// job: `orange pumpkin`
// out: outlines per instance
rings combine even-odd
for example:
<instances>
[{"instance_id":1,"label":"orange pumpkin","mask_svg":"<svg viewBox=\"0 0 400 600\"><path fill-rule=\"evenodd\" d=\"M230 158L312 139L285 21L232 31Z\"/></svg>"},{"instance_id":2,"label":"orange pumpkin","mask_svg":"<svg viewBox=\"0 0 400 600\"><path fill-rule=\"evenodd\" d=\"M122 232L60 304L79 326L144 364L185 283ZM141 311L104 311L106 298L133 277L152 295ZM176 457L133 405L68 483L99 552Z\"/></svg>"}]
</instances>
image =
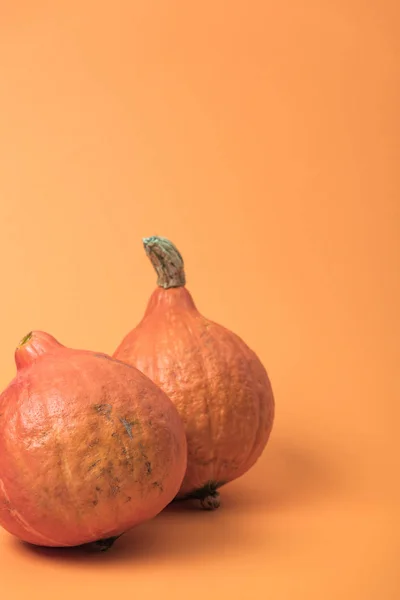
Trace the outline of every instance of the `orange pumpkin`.
<instances>
[{"instance_id":1,"label":"orange pumpkin","mask_svg":"<svg viewBox=\"0 0 400 600\"><path fill-rule=\"evenodd\" d=\"M114 353L114 357L136 367L148 376L167 393L177 408L184 422L188 447L188 466L177 499L196 498L206 510L217 508L220 502L218 488L242 475L250 469L261 455L270 436L274 418L274 397L267 372L256 355L237 335L201 315L185 285L186 281L182 256L169 240L159 237L144 238L144 247L158 275L158 286L151 296L142 321L128 334Z\"/></svg>"},{"instance_id":2,"label":"orange pumpkin","mask_svg":"<svg viewBox=\"0 0 400 600\"><path fill-rule=\"evenodd\" d=\"M73 546L94 542L101 549L107 549L122 533L159 513L177 494L185 472L187 456L185 432L178 412L166 395L148 378L136 369L103 354L66 348L47 333L35 331L25 337L15 352L17 375L0 397L0 525L17 537L32 544L48 546Z\"/></svg>"}]
</instances>

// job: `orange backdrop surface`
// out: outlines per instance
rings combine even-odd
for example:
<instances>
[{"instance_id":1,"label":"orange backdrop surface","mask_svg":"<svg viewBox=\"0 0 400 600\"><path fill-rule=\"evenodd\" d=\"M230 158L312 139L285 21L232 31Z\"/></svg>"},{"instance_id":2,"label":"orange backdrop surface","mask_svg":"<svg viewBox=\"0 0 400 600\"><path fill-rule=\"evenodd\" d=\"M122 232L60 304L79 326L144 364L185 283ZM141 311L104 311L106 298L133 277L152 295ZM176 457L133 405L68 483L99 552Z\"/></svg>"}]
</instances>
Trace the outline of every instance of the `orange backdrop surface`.
<instances>
[{"instance_id":1,"label":"orange backdrop surface","mask_svg":"<svg viewBox=\"0 0 400 600\"><path fill-rule=\"evenodd\" d=\"M0 588L5 599L183 598L395 600L399 598L399 448L396 439L399 420L400 193L399 158L399 12L397 0L206 1L2 1L0 13L0 139L1 387L14 376L13 351L20 338L32 328L46 330L68 346L112 352L127 331L139 321L156 279L142 249L141 237L156 234L170 237L184 254L189 288L203 314L239 333L257 352L269 371L276 397L276 423L268 449L251 472L222 491L223 508L213 514L172 508L120 540L107 555L85 557L81 553L31 550L0 532Z\"/></svg>"}]
</instances>

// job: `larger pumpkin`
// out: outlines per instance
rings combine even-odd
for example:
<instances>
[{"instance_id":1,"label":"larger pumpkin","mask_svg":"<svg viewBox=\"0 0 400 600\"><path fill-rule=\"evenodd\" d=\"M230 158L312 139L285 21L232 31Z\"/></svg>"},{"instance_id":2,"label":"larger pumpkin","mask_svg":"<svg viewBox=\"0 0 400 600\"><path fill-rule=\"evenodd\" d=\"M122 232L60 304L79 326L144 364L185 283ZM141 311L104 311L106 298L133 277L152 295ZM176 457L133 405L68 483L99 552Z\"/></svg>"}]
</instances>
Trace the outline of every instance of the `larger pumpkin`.
<instances>
[{"instance_id":1,"label":"larger pumpkin","mask_svg":"<svg viewBox=\"0 0 400 600\"><path fill-rule=\"evenodd\" d=\"M244 474L259 458L269 439L274 417L274 397L267 372L254 352L234 333L202 316L197 309L191 295L184 285L186 281L182 256L169 240L159 237L144 238L145 249L158 274L158 287L152 294L142 321L125 337L113 356L138 368L160 386L174 402L185 424L188 446L188 467L177 498L198 498L206 509L219 507L218 488Z\"/></svg>"},{"instance_id":2,"label":"larger pumpkin","mask_svg":"<svg viewBox=\"0 0 400 600\"><path fill-rule=\"evenodd\" d=\"M25 542L47 546L72 546L99 541L101 548L106 548L122 533L157 514L173 499L180 487L186 468L186 440L181 420L174 405L157 386L138 370L102 354L66 348L45 332L33 332L24 339L16 351L17 375L0 397L0 525Z\"/></svg>"}]
</instances>

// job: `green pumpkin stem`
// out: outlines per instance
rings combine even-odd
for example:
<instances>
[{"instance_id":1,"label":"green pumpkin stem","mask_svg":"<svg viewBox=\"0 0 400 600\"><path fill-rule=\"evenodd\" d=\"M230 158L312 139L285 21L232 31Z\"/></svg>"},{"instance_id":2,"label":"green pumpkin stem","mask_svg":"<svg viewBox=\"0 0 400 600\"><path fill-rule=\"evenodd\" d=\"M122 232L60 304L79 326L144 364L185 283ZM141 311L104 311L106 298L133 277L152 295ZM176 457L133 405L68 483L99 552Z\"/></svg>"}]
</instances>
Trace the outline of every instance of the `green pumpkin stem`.
<instances>
[{"instance_id":1,"label":"green pumpkin stem","mask_svg":"<svg viewBox=\"0 0 400 600\"><path fill-rule=\"evenodd\" d=\"M181 287L185 286L186 281L183 258L175 246L168 239L156 236L143 238L143 243L146 253L150 260L158 276L157 285L165 289Z\"/></svg>"}]
</instances>

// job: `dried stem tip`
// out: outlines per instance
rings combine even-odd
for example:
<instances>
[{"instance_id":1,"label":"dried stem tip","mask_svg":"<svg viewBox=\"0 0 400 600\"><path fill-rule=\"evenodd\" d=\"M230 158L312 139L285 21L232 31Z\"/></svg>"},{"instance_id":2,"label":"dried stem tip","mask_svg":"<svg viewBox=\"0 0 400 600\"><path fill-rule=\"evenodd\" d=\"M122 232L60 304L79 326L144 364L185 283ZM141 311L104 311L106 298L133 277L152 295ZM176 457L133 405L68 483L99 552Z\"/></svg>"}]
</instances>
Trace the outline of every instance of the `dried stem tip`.
<instances>
[{"instance_id":1,"label":"dried stem tip","mask_svg":"<svg viewBox=\"0 0 400 600\"><path fill-rule=\"evenodd\" d=\"M165 289L181 287L185 286L186 280L185 276L183 259L177 248L168 239L156 236L143 239L143 243L146 253L150 260L158 276L157 285Z\"/></svg>"}]
</instances>

